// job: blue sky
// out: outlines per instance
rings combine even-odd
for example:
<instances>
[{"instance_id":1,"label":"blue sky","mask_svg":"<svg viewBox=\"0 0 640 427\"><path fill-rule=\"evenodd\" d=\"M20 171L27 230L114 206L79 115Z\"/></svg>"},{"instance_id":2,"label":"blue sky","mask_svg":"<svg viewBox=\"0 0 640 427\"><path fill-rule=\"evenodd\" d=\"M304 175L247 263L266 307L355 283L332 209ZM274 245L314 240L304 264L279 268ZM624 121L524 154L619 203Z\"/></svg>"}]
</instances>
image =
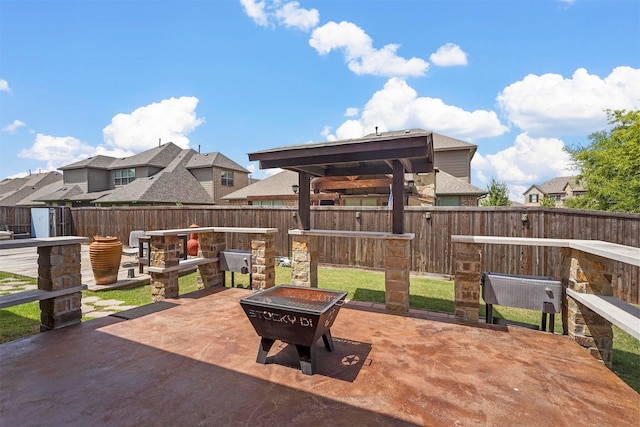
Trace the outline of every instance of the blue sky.
<instances>
[{"instance_id":1,"label":"blue sky","mask_svg":"<svg viewBox=\"0 0 640 427\"><path fill-rule=\"evenodd\" d=\"M511 199L521 201L523 191L533 184L573 172L563 146L588 143L588 134L607 128L605 109L640 109L640 3L636 0L486 0L258 1L254 0L184 1L0 1L0 178L54 169L95 154L126 156L157 146L159 139L206 152L219 151L262 178L274 171L262 171L248 161L248 152L295 144L359 137L372 131L423 128L479 145L472 163L472 183L484 189L491 177L509 185Z\"/></svg>"}]
</instances>

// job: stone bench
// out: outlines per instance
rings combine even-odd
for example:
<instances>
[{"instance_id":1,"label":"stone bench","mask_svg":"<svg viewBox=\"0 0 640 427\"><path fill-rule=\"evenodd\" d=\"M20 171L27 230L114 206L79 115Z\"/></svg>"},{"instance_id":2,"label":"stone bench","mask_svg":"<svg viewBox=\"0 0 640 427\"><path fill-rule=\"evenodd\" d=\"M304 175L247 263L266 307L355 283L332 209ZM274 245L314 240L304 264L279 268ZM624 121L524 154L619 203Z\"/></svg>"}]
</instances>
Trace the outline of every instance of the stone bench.
<instances>
[{"instance_id":1,"label":"stone bench","mask_svg":"<svg viewBox=\"0 0 640 427\"><path fill-rule=\"evenodd\" d=\"M0 250L6 250L22 248L36 248L38 253L38 290L20 292L0 297L3 307L7 307L40 300L40 331L46 331L80 323L82 316L81 306L82 292L87 286L81 284L81 244L88 242L88 238L76 236L55 237L11 240L0 241Z\"/></svg>"},{"instance_id":2,"label":"stone bench","mask_svg":"<svg viewBox=\"0 0 640 427\"><path fill-rule=\"evenodd\" d=\"M191 258L184 260L179 261L178 265L170 267L154 267L152 266L148 267L148 273L166 273L174 271L182 271L194 268L200 265L204 265L218 262L220 258L207 258L198 257L194 258Z\"/></svg>"},{"instance_id":3,"label":"stone bench","mask_svg":"<svg viewBox=\"0 0 640 427\"><path fill-rule=\"evenodd\" d=\"M87 289L87 285L81 285L79 286L53 291L49 291L38 289L19 292L0 296L0 309L6 308L31 302L51 299L62 296L68 295L85 290Z\"/></svg>"},{"instance_id":4,"label":"stone bench","mask_svg":"<svg viewBox=\"0 0 640 427\"><path fill-rule=\"evenodd\" d=\"M597 314L611 323L614 324L635 338L640 340L640 308L637 307L613 296L600 295L577 292L571 289L566 289L567 296L571 298Z\"/></svg>"},{"instance_id":5,"label":"stone bench","mask_svg":"<svg viewBox=\"0 0 640 427\"><path fill-rule=\"evenodd\" d=\"M262 289L274 286L275 282L275 234L279 232L277 228L215 227L200 227L196 228L157 230L147 231L146 235L150 237L150 254L148 271L151 277L151 287L153 301L158 301L167 298L177 298L179 294L178 274L182 271L197 267L198 273L198 289L224 285L224 273L220 268L219 252L226 250L226 233L233 233L252 234L251 242L252 274L252 282L250 286L254 289ZM180 242L179 235L198 234L198 258L180 259Z\"/></svg>"}]
</instances>

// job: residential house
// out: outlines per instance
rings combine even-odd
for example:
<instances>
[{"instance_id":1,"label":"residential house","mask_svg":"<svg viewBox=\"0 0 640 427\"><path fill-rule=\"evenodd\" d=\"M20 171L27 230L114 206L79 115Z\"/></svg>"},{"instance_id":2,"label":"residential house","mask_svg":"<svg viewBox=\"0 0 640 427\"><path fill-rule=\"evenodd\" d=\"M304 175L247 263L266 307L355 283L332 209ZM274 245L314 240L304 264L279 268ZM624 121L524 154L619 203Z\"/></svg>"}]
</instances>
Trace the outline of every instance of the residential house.
<instances>
[{"instance_id":1,"label":"residential house","mask_svg":"<svg viewBox=\"0 0 640 427\"><path fill-rule=\"evenodd\" d=\"M477 206L479 198L486 194L486 191L470 184L470 162L477 148L475 145L439 134L433 133L434 151L434 167L438 169L439 173L417 174L405 174L405 195L408 205ZM312 179L311 186L312 190L311 201L312 205L372 206L386 206L389 200L391 177L386 175L374 175L363 177L325 177ZM293 191L298 182L297 174L290 171L284 171L257 183L229 194L221 199L231 204L270 205L282 206L297 205L297 196ZM419 129L407 130L379 133L378 136L397 136L412 132L425 132ZM373 133L362 138L371 138Z\"/></svg>"},{"instance_id":2,"label":"residential house","mask_svg":"<svg viewBox=\"0 0 640 427\"><path fill-rule=\"evenodd\" d=\"M19 178L7 178L0 181L0 206L28 206L32 207L45 206L44 202L38 200L40 197L50 193L60 187L64 177L59 172L53 171L48 172L42 172L31 174L27 176Z\"/></svg>"},{"instance_id":3,"label":"residential house","mask_svg":"<svg viewBox=\"0 0 640 427\"><path fill-rule=\"evenodd\" d=\"M525 202L525 206L539 206L545 196L548 196L554 199L556 207L562 207L567 198L578 196L586 194L586 190L578 183L576 177L572 176L563 176L554 178L542 184L533 185L524 192Z\"/></svg>"},{"instance_id":4,"label":"residential house","mask_svg":"<svg viewBox=\"0 0 640 427\"><path fill-rule=\"evenodd\" d=\"M223 195L247 185L249 172L220 153L201 154L191 149L182 149L173 143L169 142L129 157L118 158L100 155L82 160L60 168L63 172L63 187L39 199L52 205L67 206L159 205L169 205L184 204L194 205L219 203Z\"/></svg>"}]
</instances>

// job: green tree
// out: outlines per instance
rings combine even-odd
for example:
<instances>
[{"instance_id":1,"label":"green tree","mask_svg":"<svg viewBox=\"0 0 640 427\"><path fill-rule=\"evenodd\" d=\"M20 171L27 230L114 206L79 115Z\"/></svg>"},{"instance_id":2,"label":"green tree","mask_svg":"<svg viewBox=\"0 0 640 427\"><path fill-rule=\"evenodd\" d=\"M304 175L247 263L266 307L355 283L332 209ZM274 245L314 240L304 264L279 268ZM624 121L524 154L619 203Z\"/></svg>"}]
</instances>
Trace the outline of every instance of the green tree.
<instances>
[{"instance_id":1,"label":"green tree","mask_svg":"<svg viewBox=\"0 0 640 427\"><path fill-rule=\"evenodd\" d=\"M566 149L579 170L578 180L586 190L586 195L565 200L565 206L579 208L612 211L640 213L640 110L632 111L618 110L614 111L606 110L609 123L614 126L608 132L604 130L589 135L590 145L585 147L571 147Z\"/></svg>"},{"instance_id":2,"label":"green tree","mask_svg":"<svg viewBox=\"0 0 640 427\"><path fill-rule=\"evenodd\" d=\"M488 195L480 201L481 206L509 206L512 204L509 200L509 191L505 183L498 182L492 178L487 188Z\"/></svg>"},{"instance_id":3,"label":"green tree","mask_svg":"<svg viewBox=\"0 0 640 427\"><path fill-rule=\"evenodd\" d=\"M550 195L546 194L540 202L540 206L547 207L554 207L556 206L556 202L555 198L551 197Z\"/></svg>"}]
</instances>

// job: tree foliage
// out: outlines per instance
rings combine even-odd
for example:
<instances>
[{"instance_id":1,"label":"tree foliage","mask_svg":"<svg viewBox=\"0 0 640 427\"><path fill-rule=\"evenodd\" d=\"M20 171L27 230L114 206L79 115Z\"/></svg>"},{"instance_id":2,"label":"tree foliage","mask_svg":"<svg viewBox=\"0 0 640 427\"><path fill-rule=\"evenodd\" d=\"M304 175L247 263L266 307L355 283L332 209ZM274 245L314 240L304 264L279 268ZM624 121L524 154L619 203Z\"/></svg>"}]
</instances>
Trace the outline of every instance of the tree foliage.
<instances>
[{"instance_id":1,"label":"tree foliage","mask_svg":"<svg viewBox=\"0 0 640 427\"><path fill-rule=\"evenodd\" d=\"M545 207L554 207L556 206L556 202L555 198L547 194L542 198L542 200L540 202L540 206Z\"/></svg>"},{"instance_id":2,"label":"tree foliage","mask_svg":"<svg viewBox=\"0 0 640 427\"><path fill-rule=\"evenodd\" d=\"M589 137L591 142L589 146L566 148L568 152L579 169L578 182L586 189L586 195L566 200L564 206L579 208L611 211L640 213L640 110L632 111L618 110L614 111L606 110L609 124L614 125L609 132L605 130L593 133Z\"/></svg>"},{"instance_id":3,"label":"tree foliage","mask_svg":"<svg viewBox=\"0 0 640 427\"><path fill-rule=\"evenodd\" d=\"M509 191L506 184L499 182L492 178L487 188L488 195L482 199L480 204L483 206L509 206L512 204L509 200Z\"/></svg>"}]
</instances>

